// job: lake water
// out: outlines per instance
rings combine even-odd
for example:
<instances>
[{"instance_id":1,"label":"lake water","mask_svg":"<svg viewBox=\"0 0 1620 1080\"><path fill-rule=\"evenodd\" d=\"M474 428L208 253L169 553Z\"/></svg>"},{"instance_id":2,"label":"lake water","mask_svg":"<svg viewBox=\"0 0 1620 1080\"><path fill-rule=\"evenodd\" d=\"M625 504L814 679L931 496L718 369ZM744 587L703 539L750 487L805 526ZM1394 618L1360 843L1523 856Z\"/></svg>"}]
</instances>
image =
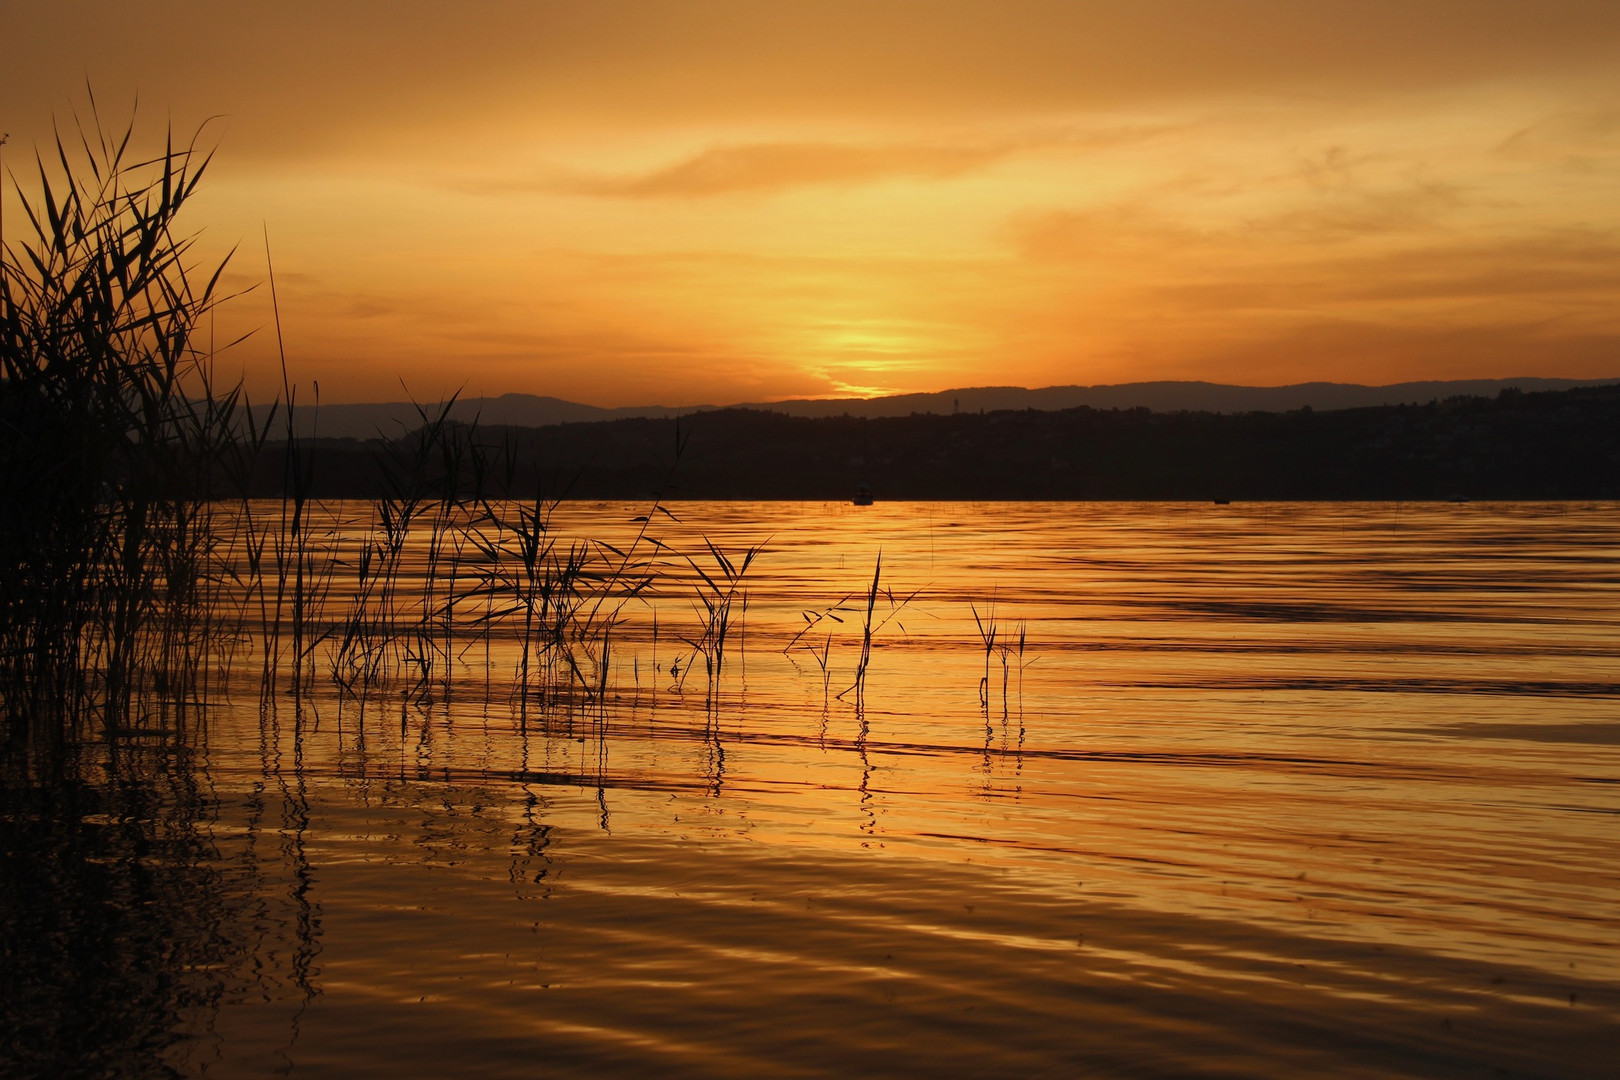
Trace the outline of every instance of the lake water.
<instances>
[{"instance_id":1,"label":"lake water","mask_svg":"<svg viewBox=\"0 0 1620 1080\"><path fill-rule=\"evenodd\" d=\"M1105 1076L1620 1076L1620 506L1613 504L682 504L654 517L661 571L645 592L620 598L611 649L571 678L606 693L514 696L517 640L510 628L456 642L427 693L341 696L326 677L335 635L310 651L317 678L301 693L258 694L261 655L245 642L189 753L163 758L122 795L80 791L47 813L11 815L6 1051L15 1071L82 1067L85 1075L292 1076L772 1075ZM743 579L714 690L699 658L701 569L721 578L707 542L729 555L763 545ZM566 503L552 525L630 550L644 506ZM319 535L339 560L319 620L335 627L364 508L348 504ZM853 691L870 600L873 630L863 688Z\"/></svg>"}]
</instances>

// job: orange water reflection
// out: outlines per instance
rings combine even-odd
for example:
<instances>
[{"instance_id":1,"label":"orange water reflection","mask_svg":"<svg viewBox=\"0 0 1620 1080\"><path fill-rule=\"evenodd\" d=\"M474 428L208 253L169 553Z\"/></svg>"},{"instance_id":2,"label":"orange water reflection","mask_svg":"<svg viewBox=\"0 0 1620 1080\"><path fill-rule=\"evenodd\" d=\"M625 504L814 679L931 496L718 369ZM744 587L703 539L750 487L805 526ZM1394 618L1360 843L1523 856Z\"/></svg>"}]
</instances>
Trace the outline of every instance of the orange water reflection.
<instances>
[{"instance_id":1,"label":"orange water reflection","mask_svg":"<svg viewBox=\"0 0 1620 1080\"><path fill-rule=\"evenodd\" d=\"M1600 505L1205 505L676 503L656 533L668 552L657 588L624 603L604 702L521 709L507 689L517 662L510 634L469 642L447 687L426 701L344 699L320 682L302 703L217 711L209 741L212 782L229 793L287 772L294 742L311 821L303 833L323 919L322 1004L304 1019L299 1051L333 1062L365 1049L336 1035L338 1023L393 1024L401 1001L437 1006L429 1027L541 1039L575 1065L748 1073L780 1051L812 1072L903 1046L911 1067L966 1073L1114 1061L1125 1071L1192 1071L1217 1044L1249 1058L1251 1075L1323 1068L1311 1024L1383 1025L1390 1045L1344 1060L1387 1072L1428 1053L1601 1076L1601 1046L1620 1019L1620 786L1620 506ZM678 688L670 660L691 671L695 576L673 553L700 555L707 540L726 552L766 542L713 703L696 671ZM913 596L876 635L862 711L835 696L852 681L868 584L882 551L880 615ZM565 505L555 526L626 546L640 507ZM1013 1053L988 1029L923 1049L940 1022L993 1002L1026 1043ZM755 998L793 1011L797 1035L729 1017L701 1038L688 1029L708 1006L732 1010ZM1488 1017L1496 1043L1435 1035L1433 1015ZM986 657L980 625L993 603L1002 636L1023 624L1024 652ZM1088 1017L1128 1032L1086 1054L1065 1032ZM879 1024L852 1001L912 1005ZM1161 1046L1178 1024L1200 1031L1184 1051ZM1118 985L1158 1002L1122 1015ZM1263 1016L1291 1008L1299 1030L1273 1030ZM1539 1049L1518 1045L1529 1030L1563 1033ZM806 619L835 611L785 653ZM808 646L826 647L827 681ZM328 604L342 608L341 570Z\"/></svg>"}]
</instances>

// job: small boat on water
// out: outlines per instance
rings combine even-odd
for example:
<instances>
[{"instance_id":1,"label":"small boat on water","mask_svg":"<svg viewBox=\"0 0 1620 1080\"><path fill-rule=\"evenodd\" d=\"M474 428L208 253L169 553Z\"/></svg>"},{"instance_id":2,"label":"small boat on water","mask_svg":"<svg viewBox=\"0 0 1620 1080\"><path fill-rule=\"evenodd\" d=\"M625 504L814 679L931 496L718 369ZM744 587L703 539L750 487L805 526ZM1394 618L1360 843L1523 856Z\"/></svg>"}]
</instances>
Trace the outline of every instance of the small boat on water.
<instances>
[{"instance_id":1,"label":"small boat on water","mask_svg":"<svg viewBox=\"0 0 1620 1080\"><path fill-rule=\"evenodd\" d=\"M869 506L873 504L873 498L868 484L863 482L858 485L856 494L853 499L853 505L860 506Z\"/></svg>"}]
</instances>

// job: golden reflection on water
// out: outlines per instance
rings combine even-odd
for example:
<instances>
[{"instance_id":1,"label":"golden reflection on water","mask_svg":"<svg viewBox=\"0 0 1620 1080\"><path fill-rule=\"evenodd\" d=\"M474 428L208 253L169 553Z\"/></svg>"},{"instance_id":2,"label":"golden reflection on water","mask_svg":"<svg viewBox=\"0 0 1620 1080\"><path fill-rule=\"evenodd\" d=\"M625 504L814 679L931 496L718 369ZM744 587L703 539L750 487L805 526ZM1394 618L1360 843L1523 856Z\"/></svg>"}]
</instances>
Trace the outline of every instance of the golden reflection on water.
<instances>
[{"instance_id":1,"label":"golden reflection on water","mask_svg":"<svg viewBox=\"0 0 1620 1080\"><path fill-rule=\"evenodd\" d=\"M246 689L211 718L208 769L227 832L267 788L291 806L276 829L288 892L305 903L301 938L319 938L292 1038L283 1011L249 1003L221 1012L217 1073L243 1061L399 1076L474 1061L494 1076L540 1046L561 1071L826 1071L996 1073L1085 1066L1134 1073L1382 1074L1487 1065L1605 1076L1620 1018L1620 506L1592 505L673 504L657 535L675 553L764 545L716 698L692 670L696 575L671 553L655 590L625 601L605 702L521 709L507 690L517 661L511 635L469 643L448 685L428 701L344 698L328 688L261 712ZM557 530L628 544L636 506L565 504ZM880 551L884 589L862 710L837 695L853 681L866 595ZM980 620L993 610L1003 644L1024 627L1024 651L985 655ZM324 534L339 550L359 534L352 520ZM341 570L327 605L341 608Z\"/></svg>"}]
</instances>

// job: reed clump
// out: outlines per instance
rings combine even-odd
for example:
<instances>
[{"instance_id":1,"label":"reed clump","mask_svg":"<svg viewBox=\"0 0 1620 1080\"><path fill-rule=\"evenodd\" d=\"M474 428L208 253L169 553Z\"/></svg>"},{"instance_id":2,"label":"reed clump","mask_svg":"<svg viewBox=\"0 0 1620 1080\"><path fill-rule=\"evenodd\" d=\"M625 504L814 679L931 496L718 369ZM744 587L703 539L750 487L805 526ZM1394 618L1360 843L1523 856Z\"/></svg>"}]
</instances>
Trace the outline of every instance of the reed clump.
<instances>
[{"instance_id":1,"label":"reed clump","mask_svg":"<svg viewBox=\"0 0 1620 1080\"><path fill-rule=\"evenodd\" d=\"M110 133L93 119L56 136L50 157L36 153L34 193L23 195L25 238L0 252L0 515L0 705L11 745L61 742L96 726L110 733L181 721L185 705L199 699L220 626L210 615L222 587L221 557L227 538L211 501L239 458L241 389L215 387L207 350L198 348L197 329L217 300L224 260L201 278L192 272L193 238L180 231L179 213L207 170L210 153L168 137L161 152L144 158L132 150L134 124ZM157 718L146 707L155 701L167 706Z\"/></svg>"},{"instance_id":2,"label":"reed clump","mask_svg":"<svg viewBox=\"0 0 1620 1080\"><path fill-rule=\"evenodd\" d=\"M709 572L693 557L687 556L686 561L698 579L694 607L699 617L700 631L696 636L683 639L704 662L709 703L714 704L719 693L729 637L731 633L734 613L746 613L747 593L744 586L745 576L765 545L756 545L730 557L705 537L704 544L714 564L714 572Z\"/></svg>"}]
</instances>

